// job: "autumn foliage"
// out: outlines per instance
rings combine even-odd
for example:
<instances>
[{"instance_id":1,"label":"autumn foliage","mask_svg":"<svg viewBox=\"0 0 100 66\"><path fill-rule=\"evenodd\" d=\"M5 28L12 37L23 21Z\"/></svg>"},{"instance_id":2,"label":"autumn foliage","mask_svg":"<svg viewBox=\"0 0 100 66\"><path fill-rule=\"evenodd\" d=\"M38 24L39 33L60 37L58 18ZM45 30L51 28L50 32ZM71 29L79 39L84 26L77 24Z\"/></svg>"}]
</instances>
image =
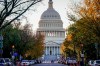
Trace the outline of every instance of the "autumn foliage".
<instances>
[{"instance_id":1,"label":"autumn foliage","mask_svg":"<svg viewBox=\"0 0 100 66\"><path fill-rule=\"evenodd\" d=\"M80 44L83 44L83 47L86 60L87 59L96 59L100 58L100 52L96 52L99 51L100 51L100 0L85 0L80 4L82 5L77 6L80 8L76 9L78 13L78 15L81 15L77 18L81 18L75 21L76 20L72 20L75 22L69 26L67 32L68 30L67 36L64 42L65 47L68 48L69 46L73 48L77 53L78 54L80 54L81 50L82 52L82 47L81 49ZM98 47L94 47L97 45L98 43ZM70 41L70 42L67 41L71 40ZM70 48L69 48L70 50L72 49ZM74 44L74 48L73 46ZM65 50L67 50L66 48Z\"/></svg>"}]
</instances>

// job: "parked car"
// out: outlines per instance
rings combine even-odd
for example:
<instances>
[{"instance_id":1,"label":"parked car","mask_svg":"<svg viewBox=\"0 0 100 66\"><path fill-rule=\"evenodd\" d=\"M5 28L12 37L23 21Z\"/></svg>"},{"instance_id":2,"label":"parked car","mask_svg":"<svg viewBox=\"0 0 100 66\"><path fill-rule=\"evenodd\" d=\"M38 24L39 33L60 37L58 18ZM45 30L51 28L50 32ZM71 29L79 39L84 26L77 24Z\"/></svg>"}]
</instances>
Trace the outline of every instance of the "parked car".
<instances>
[{"instance_id":1,"label":"parked car","mask_svg":"<svg viewBox=\"0 0 100 66\"><path fill-rule=\"evenodd\" d=\"M42 62L41 60L35 60L35 64L38 64Z\"/></svg>"},{"instance_id":2,"label":"parked car","mask_svg":"<svg viewBox=\"0 0 100 66\"><path fill-rule=\"evenodd\" d=\"M93 65L96 66L100 66L100 60L94 60Z\"/></svg>"},{"instance_id":3,"label":"parked car","mask_svg":"<svg viewBox=\"0 0 100 66\"><path fill-rule=\"evenodd\" d=\"M30 64L29 60L22 60L21 62L21 66L30 66Z\"/></svg>"},{"instance_id":4,"label":"parked car","mask_svg":"<svg viewBox=\"0 0 100 66\"><path fill-rule=\"evenodd\" d=\"M13 66L13 64L9 58L4 58L6 63L7 63L7 66Z\"/></svg>"},{"instance_id":5,"label":"parked car","mask_svg":"<svg viewBox=\"0 0 100 66\"><path fill-rule=\"evenodd\" d=\"M72 64L76 65L77 63L77 62L76 58L69 58L68 60L67 58L67 63L68 65Z\"/></svg>"},{"instance_id":6,"label":"parked car","mask_svg":"<svg viewBox=\"0 0 100 66\"><path fill-rule=\"evenodd\" d=\"M35 64L35 60L29 60L30 64L31 65Z\"/></svg>"},{"instance_id":7,"label":"parked car","mask_svg":"<svg viewBox=\"0 0 100 66\"><path fill-rule=\"evenodd\" d=\"M0 66L7 66L7 63L6 63L4 58L0 58Z\"/></svg>"},{"instance_id":8,"label":"parked car","mask_svg":"<svg viewBox=\"0 0 100 66\"><path fill-rule=\"evenodd\" d=\"M90 60L88 63L89 66L94 66L94 60Z\"/></svg>"}]
</instances>

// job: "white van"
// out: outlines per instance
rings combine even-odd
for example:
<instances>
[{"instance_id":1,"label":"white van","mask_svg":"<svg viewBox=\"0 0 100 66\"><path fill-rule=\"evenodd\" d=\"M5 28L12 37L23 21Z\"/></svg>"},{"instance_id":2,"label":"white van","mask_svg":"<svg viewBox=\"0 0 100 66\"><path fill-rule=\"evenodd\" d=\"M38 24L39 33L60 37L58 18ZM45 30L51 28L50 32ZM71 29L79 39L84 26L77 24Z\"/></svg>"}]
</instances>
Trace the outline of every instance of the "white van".
<instances>
[{"instance_id":1,"label":"white van","mask_svg":"<svg viewBox=\"0 0 100 66\"><path fill-rule=\"evenodd\" d=\"M100 66L100 60L94 60L93 65L96 66Z\"/></svg>"}]
</instances>

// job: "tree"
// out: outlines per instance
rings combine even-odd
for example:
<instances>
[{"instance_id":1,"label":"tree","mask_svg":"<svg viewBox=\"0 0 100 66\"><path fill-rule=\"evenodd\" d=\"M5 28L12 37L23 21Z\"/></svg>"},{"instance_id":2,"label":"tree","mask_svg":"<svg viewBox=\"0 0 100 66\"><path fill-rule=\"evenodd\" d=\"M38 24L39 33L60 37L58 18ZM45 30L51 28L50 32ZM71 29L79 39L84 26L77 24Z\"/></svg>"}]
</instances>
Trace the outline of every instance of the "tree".
<instances>
[{"instance_id":1,"label":"tree","mask_svg":"<svg viewBox=\"0 0 100 66\"><path fill-rule=\"evenodd\" d=\"M14 26L10 25L6 27L2 32L3 38L4 38L3 43L3 57L11 57L12 47L14 45L16 49L17 44L20 44L20 37L19 32L21 32L17 29L12 27Z\"/></svg>"},{"instance_id":2,"label":"tree","mask_svg":"<svg viewBox=\"0 0 100 66\"><path fill-rule=\"evenodd\" d=\"M41 57L44 52L43 53L44 49L44 37L41 35L33 34L31 27L31 25L30 24L26 24L26 25L20 28L19 26L22 25L18 23L16 24L11 24L4 29L3 29L2 33L4 38L3 45L4 45L3 48L3 57L11 57L11 52L13 51L12 48L13 50L12 46L14 46L14 52L17 52L19 57L19 55L23 56L23 58L27 58L30 59L28 58L29 56L31 60L33 58L37 58Z\"/></svg>"},{"instance_id":3,"label":"tree","mask_svg":"<svg viewBox=\"0 0 100 66\"><path fill-rule=\"evenodd\" d=\"M33 44L34 46L29 49L26 53L26 55L27 53L29 57L30 56L34 59L36 59L40 57L44 54L44 36L40 34L37 34L33 36L34 40L33 42L35 43Z\"/></svg>"},{"instance_id":4,"label":"tree","mask_svg":"<svg viewBox=\"0 0 100 66\"><path fill-rule=\"evenodd\" d=\"M95 47L96 44L98 44L98 47L100 47L100 0L84 0L84 6L80 7L79 12L82 17L82 18L84 20L84 22L87 22L87 28L86 28L87 30L91 30L91 33L93 33L93 35L90 36L93 36L95 40L96 39L96 41L93 43ZM99 56L100 59L100 53L97 53L97 55ZM100 51L100 49L97 49L97 51ZM94 36L95 36L95 37ZM98 58L97 58L98 59Z\"/></svg>"},{"instance_id":5,"label":"tree","mask_svg":"<svg viewBox=\"0 0 100 66\"><path fill-rule=\"evenodd\" d=\"M31 27L31 25L29 24L25 24L27 25L23 26L23 28L19 29L21 31L19 32L20 38L20 43L15 45L17 46L16 47L18 51L24 58L29 58L27 59L31 58L29 59L36 58L34 59L38 58L42 56L44 52L43 53L44 49L44 36L40 34L35 34L37 35L33 34ZM18 27L18 26L17 25L17 27Z\"/></svg>"},{"instance_id":6,"label":"tree","mask_svg":"<svg viewBox=\"0 0 100 66\"><path fill-rule=\"evenodd\" d=\"M89 17L90 19L94 21L95 19L96 23L100 18L100 10L99 12L100 8L100 0L85 0L83 1L84 5L80 6L79 12L83 19L84 18L88 20ZM87 17L88 17L88 18L87 18Z\"/></svg>"},{"instance_id":7,"label":"tree","mask_svg":"<svg viewBox=\"0 0 100 66\"><path fill-rule=\"evenodd\" d=\"M80 7L79 13L82 17L83 20L89 23L89 24L86 24L88 25L88 29L90 29L94 32L92 33L96 33L95 34L100 40L100 0L84 0L84 6ZM89 25L90 24L91 24L91 26ZM91 28L92 27L92 30ZM86 27L86 29L87 29L87 28ZM100 43L100 42L99 41L99 43Z\"/></svg>"},{"instance_id":8,"label":"tree","mask_svg":"<svg viewBox=\"0 0 100 66\"><path fill-rule=\"evenodd\" d=\"M27 11L29 10L29 8L41 1L43 0L0 0L0 30L4 28L13 22L15 21L13 20L16 20L21 16Z\"/></svg>"},{"instance_id":9,"label":"tree","mask_svg":"<svg viewBox=\"0 0 100 66\"><path fill-rule=\"evenodd\" d=\"M99 10L100 6L100 1L98 0L84 0L84 4L83 2L82 6L77 6L80 8L74 10L78 10L77 11L80 16L78 17L81 18L77 20L75 16L73 18L73 15L70 15L71 20L75 21L74 22L74 24L70 25L68 29L68 34L66 35L72 35L72 39L71 43L76 45L76 49L77 48L79 47L81 51L80 43L81 44L83 44L83 50L84 48L86 58L88 59L92 58L90 59L96 59L96 58L92 56L97 54L96 53L95 43L98 43L99 44L98 47L100 47L100 11L99 12L100 8ZM93 48L92 52L93 51L91 55L91 52L88 50L92 50L90 49ZM91 46L91 48L87 47L90 46ZM87 55L90 54L90 57ZM99 48L98 50L100 50Z\"/></svg>"}]
</instances>

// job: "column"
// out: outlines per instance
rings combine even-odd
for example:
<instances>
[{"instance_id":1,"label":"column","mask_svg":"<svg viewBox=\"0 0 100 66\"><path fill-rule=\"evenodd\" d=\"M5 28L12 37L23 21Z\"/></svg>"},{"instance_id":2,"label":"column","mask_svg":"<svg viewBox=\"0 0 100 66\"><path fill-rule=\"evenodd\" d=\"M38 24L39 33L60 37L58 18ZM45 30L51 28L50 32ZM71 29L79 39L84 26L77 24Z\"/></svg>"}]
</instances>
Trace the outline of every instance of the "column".
<instances>
[{"instance_id":1,"label":"column","mask_svg":"<svg viewBox=\"0 0 100 66\"><path fill-rule=\"evenodd\" d=\"M55 54L55 45L54 47L54 56Z\"/></svg>"},{"instance_id":2,"label":"column","mask_svg":"<svg viewBox=\"0 0 100 66\"><path fill-rule=\"evenodd\" d=\"M57 56L59 52L58 47L57 45Z\"/></svg>"},{"instance_id":3,"label":"column","mask_svg":"<svg viewBox=\"0 0 100 66\"><path fill-rule=\"evenodd\" d=\"M62 30L60 34L61 36L62 37L63 37L63 33Z\"/></svg>"},{"instance_id":4,"label":"column","mask_svg":"<svg viewBox=\"0 0 100 66\"><path fill-rule=\"evenodd\" d=\"M60 54L59 47L58 45L58 54Z\"/></svg>"},{"instance_id":5,"label":"column","mask_svg":"<svg viewBox=\"0 0 100 66\"><path fill-rule=\"evenodd\" d=\"M65 32L63 30L63 37L65 37Z\"/></svg>"},{"instance_id":6,"label":"column","mask_svg":"<svg viewBox=\"0 0 100 66\"><path fill-rule=\"evenodd\" d=\"M52 55L54 55L54 47L52 47Z\"/></svg>"},{"instance_id":7,"label":"column","mask_svg":"<svg viewBox=\"0 0 100 66\"><path fill-rule=\"evenodd\" d=\"M57 53L57 47L55 45L55 56Z\"/></svg>"},{"instance_id":8,"label":"column","mask_svg":"<svg viewBox=\"0 0 100 66\"><path fill-rule=\"evenodd\" d=\"M44 36L47 36L45 34L47 33L44 31Z\"/></svg>"},{"instance_id":9,"label":"column","mask_svg":"<svg viewBox=\"0 0 100 66\"><path fill-rule=\"evenodd\" d=\"M57 30L55 33L56 33L56 38L58 35L57 34Z\"/></svg>"},{"instance_id":10,"label":"column","mask_svg":"<svg viewBox=\"0 0 100 66\"><path fill-rule=\"evenodd\" d=\"M58 35L58 31L57 33L57 37L60 37Z\"/></svg>"},{"instance_id":11,"label":"column","mask_svg":"<svg viewBox=\"0 0 100 66\"><path fill-rule=\"evenodd\" d=\"M64 35L63 30L61 33L62 36L61 37L65 36Z\"/></svg>"},{"instance_id":12,"label":"column","mask_svg":"<svg viewBox=\"0 0 100 66\"><path fill-rule=\"evenodd\" d=\"M60 36L60 30L58 34L59 34L59 38Z\"/></svg>"},{"instance_id":13,"label":"column","mask_svg":"<svg viewBox=\"0 0 100 66\"><path fill-rule=\"evenodd\" d=\"M61 37L61 31L59 31L59 37Z\"/></svg>"},{"instance_id":14,"label":"column","mask_svg":"<svg viewBox=\"0 0 100 66\"><path fill-rule=\"evenodd\" d=\"M53 56L54 54L55 51L54 50L54 45L53 48Z\"/></svg>"},{"instance_id":15,"label":"column","mask_svg":"<svg viewBox=\"0 0 100 66\"><path fill-rule=\"evenodd\" d=\"M50 54L50 45L49 47L49 56Z\"/></svg>"},{"instance_id":16,"label":"column","mask_svg":"<svg viewBox=\"0 0 100 66\"><path fill-rule=\"evenodd\" d=\"M58 37L60 37L60 32L58 32Z\"/></svg>"},{"instance_id":17,"label":"column","mask_svg":"<svg viewBox=\"0 0 100 66\"><path fill-rule=\"evenodd\" d=\"M57 35L56 34L56 30L55 33L55 38Z\"/></svg>"},{"instance_id":18,"label":"column","mask_svg":"<svg viewBox=\"0 0 100 66\"><path fill-rule=\"evenodd\" d=\"M46 36L48 36L48 31L44 31L46 32Z\"/></svg>"},{"instance_id":19,"label":"column","mask_svg":"<svg viewBox=\"0 0 100 66\"><path fill-rule=\"evenodd\" d=\"M48 50L49 52L49 47L47 47L47 56L49 53Z\"/></svg>"},{"instance_id":20,"label":"column","mask_svg":"<svg viewBox=\"0 0 100 66\"><path fill-rule=\"evenodd\" d=\"M46 46L45 48L45 56L46 54Z\"/></svg>"},{"instance_id":21,"label":"column","mask_svg":"<svg viewBox=\"0 0 100 66\"><path fill-rule=\"evenodd\" d=\"M57 36L58 38L58 32L56 32Z\"/></svg>"},{"instance_id":22,"label":"column","mask_svg":"<svg viewBox=\"0 0 100 66\"><path fill-rule=\"evenodd\" d=\"M53 55L53 49L52 51L53 47L51 45L51 55Z\"/></svg>"},{"instance_id":23,"label":"column","mask_svg":"<svg viewBox=\"0 0 100 66\"><path fill-rule=\"evenodd\" d=\"M47 54L47 46L46 48L46 56Z\"/></svg>"},{"instance_id":24,"label":"column","mask_svg":"<svg viewBox=\"0 0 100 66\"><path fill-rule=\"evenodd\" d=\"M54 38L56 35L55 34L55 30L54 33Z\"/></svg>"},{"instance_id":25,"label":"column","mask_svg":"<svg viewBox=\"0 0 100 66\"><path fill-rule=\"evenodd\" d=\"M47 38L48 36L48 31L45 31L46 35Z\"/></svg>"},{"instance_id":26,"label":"column","mask_svg":"<svg viewBox=\"0 0 100 66\"><path fill-rule=\"evenodd\" d=\"M58 47L58 51L60 55L60 47Z\"/></svg>"}]
</instances>

